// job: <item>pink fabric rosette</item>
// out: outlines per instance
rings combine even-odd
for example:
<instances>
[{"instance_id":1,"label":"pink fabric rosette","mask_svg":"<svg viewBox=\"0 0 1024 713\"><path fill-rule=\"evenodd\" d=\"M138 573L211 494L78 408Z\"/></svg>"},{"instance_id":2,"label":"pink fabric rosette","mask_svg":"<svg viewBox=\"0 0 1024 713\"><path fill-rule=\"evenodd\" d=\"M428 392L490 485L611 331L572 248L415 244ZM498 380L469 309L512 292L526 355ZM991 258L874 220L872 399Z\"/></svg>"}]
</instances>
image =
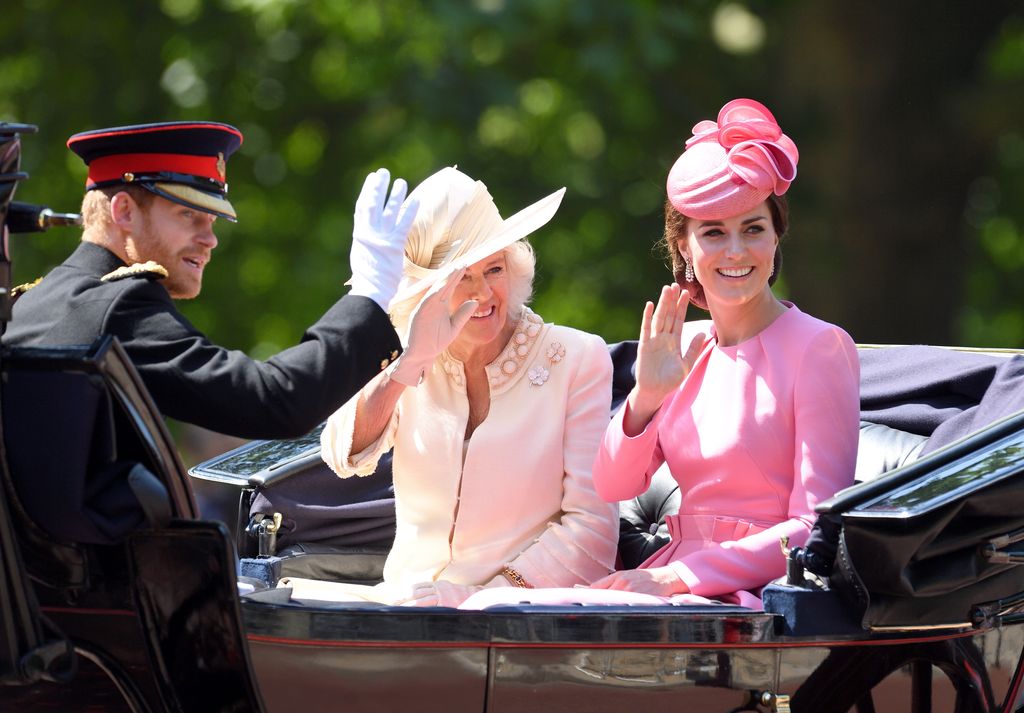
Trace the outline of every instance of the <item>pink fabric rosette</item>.
<instances>
[{"instance_id":1,"label":"pink fabric rosette","mask_svg":"<svg viewBox=\"0 0 1024 713\"><path fill-rule=\"evenodd\" d=\"M719 220L751 210L772 194L783 195L796 176L799 155L795 143L783 133L770 111L759 102L749 99L735 99L722 106L716 122L705 120L696 124L683 152L670 170L667 181L667 193L670 203L683 215L700 220Z\"/></svg>"}]
</instances>

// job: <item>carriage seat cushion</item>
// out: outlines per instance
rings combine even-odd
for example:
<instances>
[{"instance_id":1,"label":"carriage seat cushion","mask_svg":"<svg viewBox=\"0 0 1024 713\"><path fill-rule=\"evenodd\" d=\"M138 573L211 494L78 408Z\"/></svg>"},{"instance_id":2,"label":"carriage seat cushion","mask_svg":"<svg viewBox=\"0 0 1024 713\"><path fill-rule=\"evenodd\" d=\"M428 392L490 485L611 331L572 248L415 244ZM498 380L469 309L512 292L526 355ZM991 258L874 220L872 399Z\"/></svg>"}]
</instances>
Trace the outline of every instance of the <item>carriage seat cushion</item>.
<instances>
[{"instance_id":1,"label":"carriage seat cushion","mask_svg":"<svg viewBox=\"0 0 1024 713\"><path fill-rule=\"evenodd\" d=\"M669 541L665 516L678 512L681 502L681 495L678 484L664 463L653 475L649 489L638 497L620 503L619 568L634 568L651 556ZM865 482L915 460L927 442L927 437L873 423L861 421L855 478L856 482Z\"/></svg>"},{"instance_id":2,"label":"carriage seat cushion","mask_svg":"<svg viewBox=\"0 0 1024 713\"><path fill-rule=\"evenodd\" d=\"M277 553L281 559L280 577L291 576L303 578L336 581L358 584L375 584L383 581L383 569L389 551L389 547L340 547L328 544L305 543L288 546Z\"/></svg>"},{"instance_id":3,"label":"carriage seat cushion","mask_svg":"<svg viewBox=\"0 0 1024 713\"><path fill-rule=\"evenodd\" d=\"M257 584L257 589L273 588L281 578L288 576L365 585L373 585L383 581L383 570L388 553L388 547L339 546L330 544L304 543L284 547L274 556L266 557L240 558L239 577Z\"/></svg>"}]
</instances>

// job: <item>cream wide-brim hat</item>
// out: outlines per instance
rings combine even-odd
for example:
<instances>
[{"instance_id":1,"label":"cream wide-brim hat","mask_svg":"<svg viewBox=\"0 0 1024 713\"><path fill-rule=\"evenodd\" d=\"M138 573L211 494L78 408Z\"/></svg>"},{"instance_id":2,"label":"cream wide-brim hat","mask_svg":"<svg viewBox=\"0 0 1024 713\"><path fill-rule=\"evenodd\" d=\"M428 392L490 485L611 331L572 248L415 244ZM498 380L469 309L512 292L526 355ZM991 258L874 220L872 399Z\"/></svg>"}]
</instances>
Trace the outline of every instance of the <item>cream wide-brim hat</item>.
<instances>
[{"instance_id":1,"label":"cream wide-brim hat","mask_svg":"<svg viewBox=\"0 0 1024 713\"><path fill-rule=\"evenodd\" d=\"M499 252L537 230L550 221L559 207L565 192L564 187L521 210L507 219L502 218L485 184L470 177L453 167L447 167L426 178L410 194L407 200L417 199L419 206L406 246L402 280L391 305L395 306L425 291L432 285L458 269L471 265Z\"/></svg>"}]
</instances>

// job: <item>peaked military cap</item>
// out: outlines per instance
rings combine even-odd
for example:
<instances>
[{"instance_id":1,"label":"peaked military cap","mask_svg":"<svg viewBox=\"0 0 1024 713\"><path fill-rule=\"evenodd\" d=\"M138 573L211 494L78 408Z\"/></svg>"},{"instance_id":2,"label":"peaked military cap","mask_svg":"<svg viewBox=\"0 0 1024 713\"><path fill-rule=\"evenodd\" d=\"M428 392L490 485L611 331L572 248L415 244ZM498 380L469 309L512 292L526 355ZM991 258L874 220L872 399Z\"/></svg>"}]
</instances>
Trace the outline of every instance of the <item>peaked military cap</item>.
<instances>
[{"instance_id":1,"label":"peaked military cap","mask_svg":"<svg viewBox=\"0 0 1024 713\"><path fill-rule=\"evenodd\" d=\"M165 122L86 131L71 136L66 144L89 166L86 191L121 184L138 185L165 199L234 221L238 218L234 209L227 199L226 161L241 145L243 138L239 130L227 124L212 122Z\"/></svg>"}]
</instances>

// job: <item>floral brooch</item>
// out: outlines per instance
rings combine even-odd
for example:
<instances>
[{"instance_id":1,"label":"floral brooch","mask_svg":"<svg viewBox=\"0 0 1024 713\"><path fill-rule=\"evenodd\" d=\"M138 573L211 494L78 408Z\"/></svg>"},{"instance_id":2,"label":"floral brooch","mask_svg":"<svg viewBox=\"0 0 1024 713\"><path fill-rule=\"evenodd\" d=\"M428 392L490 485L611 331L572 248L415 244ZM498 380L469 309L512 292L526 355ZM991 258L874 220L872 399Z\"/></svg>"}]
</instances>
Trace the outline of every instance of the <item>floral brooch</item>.
<instances>
[{"instance_id":1,"label":"floral brooch","mask_svg":"<svg viewBox=\"0 0 1024 713\"><path fill-rule=\"evenodd\" d=\"M562 361L566 353L565 347L559 342L552 342L548 347L546 351L546 357L550 365L554 366ZM542 386L548 379L550 375L550 371L544 366L538 365L533 367L528 371L527 375L531 383L535 386Z\"/></svg>"},{"instance_id":2,"label":"floral brooch","mask_svg":"<svg viewBox=\"0 0 1024 713\"><path fill-rule=\"evenodd\" d=\"M558 364L564 357L566 352L564 346L559 342L552 342L547 349L546 356L551 364Z\"/></svg>"},{"instance_id":3,"label":"floral brooch","mask_svg":"<svg viewBox=\"0 0 1024 713\"><path fill-rule=\"evenodd\" d=\"M536 386L540 386L544 384L550 376L550 372L545 367L537 365L528 371L527 375L531 383Z\"/></svg>"}]
</instances>

